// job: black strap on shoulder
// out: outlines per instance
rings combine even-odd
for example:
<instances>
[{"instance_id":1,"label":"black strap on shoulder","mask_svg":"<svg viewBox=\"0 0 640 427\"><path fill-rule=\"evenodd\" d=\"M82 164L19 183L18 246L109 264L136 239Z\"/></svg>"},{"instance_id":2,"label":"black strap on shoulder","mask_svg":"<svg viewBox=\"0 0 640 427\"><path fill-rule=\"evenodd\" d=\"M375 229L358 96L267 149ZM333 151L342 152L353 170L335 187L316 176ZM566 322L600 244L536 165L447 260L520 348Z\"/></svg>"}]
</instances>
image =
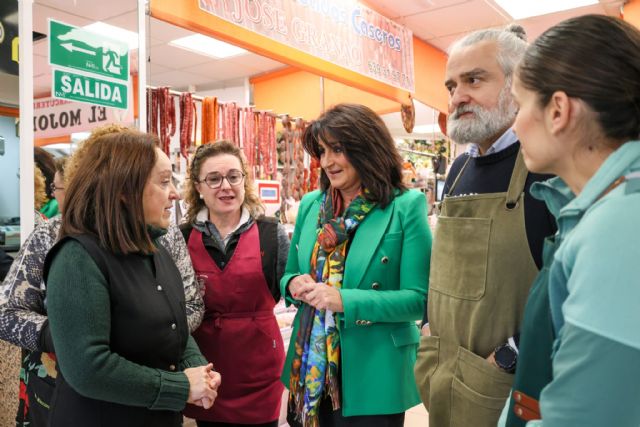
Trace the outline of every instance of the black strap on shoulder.
<instances>
[{"instance_id":1,"label":"black strap on shoulder","mask_svg":"<svg viewBox=\"0 0 640 427\"><path fill-rule=\"evenodd\" d=\"M278 224L277 219L263 216L256 220L258 227L262 266L264 275L269 287L271 293L277 301L279 298L280 290L277 278L278 252Z\"/></svg>"}]
</instances>

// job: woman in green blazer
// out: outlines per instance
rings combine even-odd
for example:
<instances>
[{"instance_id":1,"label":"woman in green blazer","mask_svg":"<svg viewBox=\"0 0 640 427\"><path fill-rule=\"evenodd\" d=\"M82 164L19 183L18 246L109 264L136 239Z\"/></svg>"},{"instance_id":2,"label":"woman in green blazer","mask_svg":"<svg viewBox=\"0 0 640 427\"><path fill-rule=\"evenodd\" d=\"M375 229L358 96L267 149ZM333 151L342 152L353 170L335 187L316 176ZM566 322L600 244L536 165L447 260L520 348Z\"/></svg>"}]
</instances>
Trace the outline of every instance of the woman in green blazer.
<instances>
[{"instance_id":1,"label":"woman in green blazer","mask_svg":"<svg viewBox=\"0 0 640 427\"><path fill-rule=\"evenodd\" d=\"M321 161L321 190L310 193L302 199L284 277L280 283L288 304L297 304L298 309L282 379L290 390L288 421L291 426L403 426L404 411L419 402L413 371L419 335L415 322L423 315L428 284L431 237L427 222L426 201L422 193L406 189L402 182L402 161L388 130L380 118L370 109L362 105L341 104L329 110L307 128L303 137L303 144L307 152Z\"/></svg>"}]
</instances>

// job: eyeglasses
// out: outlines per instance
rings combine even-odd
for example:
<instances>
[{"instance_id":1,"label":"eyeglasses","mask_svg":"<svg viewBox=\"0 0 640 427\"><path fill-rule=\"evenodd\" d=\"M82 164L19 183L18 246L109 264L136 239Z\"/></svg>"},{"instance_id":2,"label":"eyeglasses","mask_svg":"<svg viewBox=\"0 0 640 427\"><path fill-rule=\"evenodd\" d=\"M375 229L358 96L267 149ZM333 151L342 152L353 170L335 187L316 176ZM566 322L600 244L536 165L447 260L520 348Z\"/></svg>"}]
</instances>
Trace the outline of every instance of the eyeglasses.
<instances>
[{"instance_id":1,"label":"eyeglasses","mask_svg":"<svg viewBox=\"0 0 640 427\"><path fill-rule=\"evenodd\" d=\"M197 182L204 182L209 188L213 189L217 189L221 187L224 179L232 186L237 186L241 184L244 180L245 174L238 170L231 170L226 175L222 175L216 172L211 173L206 176L203 180Z\"/></svg>"},{"instance_id":2,"label":"eyeglasses","mask_svg":"<svg viewBox=\"0 0 640 427\"><path fill-rule=\"evenodd\" d=\"M54 192L58 190L64 190L64 187L58 187L54 184L56 183L51 183L50 186L51 191Z\"/></svg>"}]
</instances>

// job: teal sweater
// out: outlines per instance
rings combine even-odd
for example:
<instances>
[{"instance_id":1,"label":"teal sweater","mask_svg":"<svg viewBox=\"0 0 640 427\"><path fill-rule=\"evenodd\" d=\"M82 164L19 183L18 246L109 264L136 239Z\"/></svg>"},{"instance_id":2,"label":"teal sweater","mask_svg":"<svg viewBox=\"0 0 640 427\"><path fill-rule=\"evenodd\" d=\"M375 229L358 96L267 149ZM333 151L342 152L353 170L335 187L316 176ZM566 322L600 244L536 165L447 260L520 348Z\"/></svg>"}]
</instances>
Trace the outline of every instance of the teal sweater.
<instances>
[{"instance_id":1,"label":"teal sweater","mask_svg":"<svg viewBox=\"0 0 640 427\"><path fill-rule=\"evenodd\" d=\"M150 368L132 362L111 351L109 343L111 322L108 283L91 257L79 242L70 240L63 244L51 266L47 283L47 309L58 362L67 382L79 393L87 397L126 405L145 407L150 409L180 411L185 406L189 393L189 382L184 372L173 372ZM189 336L179 371L189 367L205 365L207 361L201 354L193 338ZM149 256L147 266L151 270L152 260Z\"/></svg>"}]
</instances>

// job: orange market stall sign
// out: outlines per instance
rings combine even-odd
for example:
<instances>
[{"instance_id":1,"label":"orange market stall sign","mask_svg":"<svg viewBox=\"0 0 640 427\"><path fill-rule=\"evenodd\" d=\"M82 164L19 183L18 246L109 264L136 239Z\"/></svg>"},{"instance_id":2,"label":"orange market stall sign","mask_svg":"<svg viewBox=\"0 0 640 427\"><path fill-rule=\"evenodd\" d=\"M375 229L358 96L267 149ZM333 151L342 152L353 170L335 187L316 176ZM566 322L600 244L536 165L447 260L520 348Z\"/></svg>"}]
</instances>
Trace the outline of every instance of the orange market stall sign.
<instances>
[{"instance_id":1,"label":"orange market stall sign","mask_svg":"<svg viewBox=\"0 0 640 427\"><path fill-rule=\"evenodd\" d=\"M279 1L263 0L191 0L198 1L200 10L236 25L281 43L397 88L413 92L415 88L414 81L413 32L353 0L283 0Z\"/></svg>"}]
</instances>

